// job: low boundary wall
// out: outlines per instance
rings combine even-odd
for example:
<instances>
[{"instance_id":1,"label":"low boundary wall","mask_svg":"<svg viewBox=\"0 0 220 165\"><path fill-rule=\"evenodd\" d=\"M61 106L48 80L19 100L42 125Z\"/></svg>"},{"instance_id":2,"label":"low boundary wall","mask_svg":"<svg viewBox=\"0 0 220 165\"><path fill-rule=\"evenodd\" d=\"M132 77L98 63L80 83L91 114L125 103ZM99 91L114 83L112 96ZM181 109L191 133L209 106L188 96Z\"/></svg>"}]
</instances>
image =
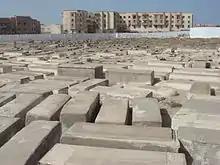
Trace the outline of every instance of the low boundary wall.
<instances>
[{"instance_id":1,"label":"low boundary wall","mask_svg":"<svg viewBox=\"0 0 220 165\"><path fill-rule=\"evenodd\" d=\"M105 33L85 34L37 34L17 35L0 35L0 42L8 42L19 41L38 40L46 41L55 40L74 40L93 39L100 39L127 38L140 38L144 37L151 38L164 38L177 37L181 35L189 36L189 31L184 31L186 32L171 32L151 33Z\"/></svg>"}]
</instances>

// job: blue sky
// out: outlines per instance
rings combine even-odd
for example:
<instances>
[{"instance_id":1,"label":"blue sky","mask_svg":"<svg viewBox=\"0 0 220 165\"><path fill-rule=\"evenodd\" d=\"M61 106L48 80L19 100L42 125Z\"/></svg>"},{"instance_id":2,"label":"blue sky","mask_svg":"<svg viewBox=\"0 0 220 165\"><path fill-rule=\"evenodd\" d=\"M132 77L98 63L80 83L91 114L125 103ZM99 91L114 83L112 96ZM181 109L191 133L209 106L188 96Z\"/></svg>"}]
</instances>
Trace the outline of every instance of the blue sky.
<instances>
[{"instance_id":1,"label":"blue sky","mask_svg":"<svg viewBox=\"0 0 220 165\"><path fill-rule=\"evenodd\" d=\"M61 14L63 10L80 9L85 9L91 11L105 10L118 11L153 11L157 12L162 11L173 11L194 12L194 18L195 23L201 23L220 24L220 12L219 8L220 4L220 0L1 0L0 11L0 17L15 15L29 15L40 20L43 23L61 23Z\"/></svg>"}]
</instances>

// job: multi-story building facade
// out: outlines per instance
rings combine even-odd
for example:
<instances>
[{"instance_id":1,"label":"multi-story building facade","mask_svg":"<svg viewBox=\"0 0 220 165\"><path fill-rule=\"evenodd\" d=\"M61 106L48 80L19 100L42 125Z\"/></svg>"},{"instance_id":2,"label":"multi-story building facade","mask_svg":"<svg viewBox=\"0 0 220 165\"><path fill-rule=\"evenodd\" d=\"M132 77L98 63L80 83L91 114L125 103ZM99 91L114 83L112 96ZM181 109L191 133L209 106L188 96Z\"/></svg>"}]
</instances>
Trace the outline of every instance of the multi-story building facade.
<instances>
[{"instance_id":1,"label":"multi-story building facade","mask_svg":"<svg viewBox=\"0 0 220 165\"><path fill-rule=\"evenodd\" d=\"M73 11L64 11L63 16L63 27L66 32L77 32L75 33L84 32L102 33L109 32L154 32L175 31L182 31L189 30L193 25L193 14L184 12L132 12L120 13L112 11L101 11L88 13L87 11L79 10Z\"/></svg>"},{"instance_id":2,"label":"multi-story building facade","mask_svg":"<svg viewBox=\"0 0 220 165\"><path fill-rule=\"evenodd\" d=\"M174 12L159 12L155 13L151 12L134 12L132 13L120 13L120 17L122 20L121 24L125 24L128 31L143 32L155 32L172 31L176 31L189 30L192 26L193 28L193 14L191 13L186 13L178 12L180 13Z\"/></svg>"},{"instance_id":3,"label":"multi-story building facade","mask_svg":"<svg viewBox=\"0 0 220 165\"><path fill-rule=\"evenodd\" d=\"M41 24L41 33L44 34L61 34L63 32L62 25L58 24Z\"/></svg>"},{"instance_id":4,"label":"multi-story building facade","mask_svg":"<svg viewBox=\"0 0 220 165\"><path fill-rule=\"evenodd\" d=\"M95 31L103 33L104 32L117 32L121 30L120 23L120 16L118 12L110 11L101 11L97 12L94 12L95 19L97 30Z\"/></svg>"},{"instance_id":5,"label":"multi-story building facade","mask_svg":"<svg viewBox=\"0 0 220 165\"><path fill-rule=\"evenodd\" d=\"M12 29L13 31L12 27L12 23L10 19L11 18L0 18L0 34L12 34Z\"/></svg>"},{"instance_id":6,"label":"multi-story building facade","mask_svg":"<svg viewBox=\"0 0 220 165\"><path fill-rule=\"evenodd\" d=\"M41 31L40 22L37 20L27 16L12 16L14 17L4 18L0 18L0 34L39 34Z\"/></svg>"},{"instance_id":7,"label":"multi-story building facade","mask_svg":"<svg viewBox=\"0 0 220 165\"><path fill-rule=\"evenodd\" d=\"M87 24L88 12L84 10L65 10L62 14L62 21L63 29L64 33L87 33L88 29Z\"/></svg>"}]
</instances>

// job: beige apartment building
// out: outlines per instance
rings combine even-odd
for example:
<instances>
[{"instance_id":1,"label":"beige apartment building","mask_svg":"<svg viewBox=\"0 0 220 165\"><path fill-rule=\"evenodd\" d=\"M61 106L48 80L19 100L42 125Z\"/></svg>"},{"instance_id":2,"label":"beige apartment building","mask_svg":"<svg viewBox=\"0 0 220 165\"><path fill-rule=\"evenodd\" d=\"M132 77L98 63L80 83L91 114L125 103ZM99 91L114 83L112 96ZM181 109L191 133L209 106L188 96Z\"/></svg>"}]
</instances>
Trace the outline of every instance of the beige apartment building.
<instances>
[{"instance_id":1,"label":"beige apartment building","mask_svg":"<svg viewBox=\"0 0 220 165\"><path fill-rule=\"evenodd\" d=\"M87 33L88 30L87 25L88 12L84 10L65 10L62 14L62 19L63 29L64 33Z\"/></svg>"},{"instance_id":2,"label":"beige apartment building","mask_svg":"<svg viewBox=\"0 0 220 165\"><path fill-rule=\"evenodd\" d=\"M174 31L178 31L189 30L192 26L193 28L193 15L192 13L172 12L154 12L156 13L148 12L132 12L134 13L128 12L130 13L120 13L120 18L122 19L120 23L125 24L128 31L143 32L155 32Z\"/></svg>"},{"instance_id":3,"label":"beige apartment building","mask_svg":"<svg viewBox=\"0 0 220 165\"><path fill-rule=\"evenodd\" d=\"M112 11L104 11L92 12L88 13L87 11L81 10L76 10L72 11L63 11L63 28L64 32L69 33L84 33L88 32L91 33L126 32L154 32L177 31L182 31L189 30L193 25L193 14L184 12L132 12L120 13Z\"/></svg>"}]
</instances>

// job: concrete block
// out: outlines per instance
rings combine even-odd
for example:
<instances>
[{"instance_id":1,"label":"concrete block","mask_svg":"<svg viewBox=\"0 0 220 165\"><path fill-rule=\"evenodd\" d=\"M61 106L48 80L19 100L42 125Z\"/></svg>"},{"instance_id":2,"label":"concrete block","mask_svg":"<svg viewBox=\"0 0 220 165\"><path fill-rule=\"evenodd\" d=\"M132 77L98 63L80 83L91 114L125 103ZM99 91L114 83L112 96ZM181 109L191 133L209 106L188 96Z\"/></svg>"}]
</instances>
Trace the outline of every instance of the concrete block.
<instances>
[{"instance_id":1,"label":"concrete block","mask_svg":"<svg viewBox=\"0 0 220 165\"><path fill-rule=\"evenodd\" d=\"M193 83L193 81L185 80L165 80L167 81L162 81L154 85L157 87L167 87L176 89L185 91L189 91Z\"/></svg>"},{"instance_id":2,"label":"concrete block","mask_svg":"<svg viewBox=\"0 0 220 165\"><path fill-rule=\"evenodd\" d=\"M70 96L74 96L77 92L82 91L88 91L97 86L107 86L109 85L109 81L106 79L90 79L90 80L83 82L80 83L69 88L68 93Z\"/></svg>"},{"instance_id":3,"label":"concrete block","mask_svg":"<svg viewBox=\"0 0 220 165\"><path fill-rule=\"evenodd\" d=\"M214 82L219 83L220 81L220 76L214 76L206 75L196 74L192 74L176 73L171 73L169 77L172 80L189 80L193 81L206 82L210 82L210 83Z\"/></svg>"},{"instance_id":4,"label":"concrete block","mask_svg":"<svg viewBox=\"0 0 220 165\"><path fill-rule=\"evenodd\" d=\"M100 94L96 92L83 91L76 94L75 97L70 100L63 108L60 115L60 120L62 124L63 129L69 128L76 122L94 122L97 115L99 111L100 105Z\"/></svg>"},{"instance_id":5,"label":"concrete block","mask_svg":"<svg viewBox=\"0 0 220 165\"><path fill-rule=\"evenodd\" d=\"M19 82L20 84L24 84L29 82L30 81L30 77L28 76L21 75L17 75L9 73L5 73L7 74L0 74L0 80L3 80L9 83L12 82Z\"/></svg>"},{"instance_id":6,"label":"concrete block","mask_svg":"<svg viewBox=\"0 0 220 165\"><path fill-rule=\"evenodd\" d=\"M23 128L24 125L22 124L20 119L18 118L12 118L4 117L0 117L0 147L1 147L19 131Z\"/></svg>"},{"instance_id":7,"label":"concrete block","mask_svg":"<svg viewBox=\"0 0 220 165\"><path fill-rule=\"evenodd\" d=\"M31 81L30 84L36 84L48 86L55 85L53 84L62 85L68 87L74 86L74 85L78 84L78 82L74 80L75 81L71 81L59 80L34 80L36 81Z\"/></svg>"},{"instance_id":8,"label":"concrete block","mask_svg":"<svg viewBox=\"0 0 220 165\"><path fill-rule=\"evenodd\" d=\"M98 78L102 78L103 74L103 67L102 65L88 64L63 64L58 66L58 75L61 76L70 76L81 77Z\"/></svg>"},{"instance_id":9,"label":"concrete block","mask_svg":"<svg viewBox=\"0 0 220 165\"><path fill-rule=\"evenodd\" d=\"M13 66L9 65L0 64L0 74L5 73L11 73L12 71L12 67Z\"/></svg>"},{"instance_id":10,"label":"concrete block","mask_svg":"<svg viewBox=\"0 0 220 165\"><path fill-rule=\"evenodd\" d=\"M154 71L144 70L125 69L108 69L105 74L107 79L109 80L109 84L112 85L114 85L118 83L138 82L143 82L147 83L151 85L154 83Z\"/></svg>"},{"instance_id":11,"label":"concrete block","mask_svg":"<svg viewBox=\"0 0 220 165\"><path fill-rule=\"evenodd\" d=\"M57 71L58 67L57 65L51 65L47 64L49 65L44 65L30 64L29 66L28 64L28 69L31 71L46 72L51 72L55 74L56 75L57 75Z\"/></svg>"},{"instance_id":12,"label":"concrete block","mask_svg":"<svg viewBox=\"0 0 220 165\"><path fill-rule=\"evenodd\" d=\"M158 101L155 99L137 98L132 100L131 101L131 106L133 110L132 123L134 125L154 127L161 127L162 125L162 119L160 111L160 107Z\"/></svg>"},{"instance_id":13,"label":"concrete block","mask_svg":"<svg viewBox=\"0 0 220 165\"><path fill-rule=\"evenodd\" d=\"M194 98L186 101L182 106L178 112L172 117L172 129L176 130L177 131L179 127L184 127L186 126L200 128L215 129L219 129L218 122L219 124L220 118L220 110L219 112L220 100L218 99L206 99L206 96L205 98L201 98L197 99Z\"/></svg>"},{"instance_id":14,"label":"concrete block","mask_svg":"<svg viewBox=\"0 0 220 165\"><path fill-rule=\"evenodd\" d=\"M31 81L39 79L44 79L44 74L42 73L37 73L26 71L15 71L17 72L12 72L12 74L18 75L22 75L27 76L31 79L29 80L33 80Z\"/></svg>"},{"instance_id":15,"label":"concrete block","mask_svg":"<svg viewBox=\"0 0 220 165\"><path fill-rule=\"evenodd\" d=\"M28 112L26 116L26 120L25 123L26 125L35 120L38 120L59 121L60 113L64 105L68 102L71 97L67 95L63 94L55 94L57 95L52 95L48 97L43 101Z\"/></svg>"},{"instance_id":16,"label":"concrete block","mask_svg":"<svg viewBox=\"0 0 220 165\"><path fill-rule=\"evenodd\" d=\"M118 165L155 165L186 165L185 156L179 153L159 152L147 151L131 150L119 149L95 147L81 146L61 144L57 144L40 160L39 165L78 165L76 164L85 165L91 164L96 165L104 164L107 165L113 165L111 164Z\"/></svg>"},{"instance_id":17,"label":"concrete block","mask_svg":"<svg viewBox=\"0 0 220 165\"><path fill-rule=\"evenodd\" d=\"M165 128L143 127L127 126L121 125L103 124L81 123L76 123L62 135L61 143L73 145L80 145L87 146L102 147L109 148L128 149L147 150L151 151L170 152L175 152L177 153L180 147L179 142L172 138L175 136L170 128ZM133 135L139 135L138 136Z\"/></svg>"},{"instance_id":18,"label":"concrete block","mask_svg":"<svg viewBox=\"0 0 220 165\"><path fill-rule=\"evenodd\" d=\"M156 98L161 97L166 98L174 96L177 96L178 94L177 90L173 88L168 87L152 86L141 83L131 83L127 84L123 84L123 88L132 88L136 87L141 89L144 90L149 91L153 93L153 96L158 97Z\"/></svg>"},{"instance_id":19,"label":"concrete block","mask_svg":"<svg viewBox=\"0 0 220 165\"><path fill-rule=\"evenodd\" d=\"M47 78L50 80L56 80L71 81L84 82L90 79L91 78L85 77L79 77L65 76L51 76Z\"/></svg>"},{"instance_id":20,"label":"concrete block","mask_svg":"<svg viewBox=\"0 0 220 165\"><path fill-rule=\"evenodd\" d=\"M174 69L173 71L174 73L178 73L193 74L197 74L206 75L219 76L220 74L220 70L218 69L214 69L198 68L183 68L179 69Z\"/></svg>"},{"instance_id":21,"label":"concrete block","mask_svg":"<svg viewBox=\"0 0 220 165\"><path fill-rule=\"evenodd\" d=\"M194 95L211 95L211 88L209 84L208 83L198 82L194 82L192 85L188 94L188 98L190 98Z\"/></svg>"},{"instance_id":22,"label":"concrete block","mask_svg":"<svg viewBox=\"0 0 220 165\"><path fill-rule=\"evenodd\" d=\"M129 106L129 102L128 99L117 99L109 97L108 97L104 99L103 103L95 121L95 123L114 124L120 124L131 125L132 123L132 110Z\"/></svg>"},{"instance_id":23,"label":"concrete block","mask_svg":"<svg viewBox=\"0 0 220 165\"><path fill-rule=\"evenodd\" d=\"M11 101L16 98L16 94L14 93L0 93L0 107L1 107Z\"/></svg>"},{"instance_id":24,"label":"concrete block","mask_svg":"<svg viewBox=\"0 0 220 165\"><path fill-rule=\"evenodd\" d=\"M25 119L26 115L28 112L30 110L38 104L44 99L43 95L31 94L21 94L18 96L13 100L7 104L1 107L0 108L0 116L15 117L20 118L23 124L25 123Z\"/></svg>"},{"instance_id":25,"label":"concrete block","mask_svg":"<svg viewBox=\"0 0 220 165\"><path fill-rule=\"evenodd\" d=\"M171 73L173 71L173 67L171 66L159 66L149 65L151 66L146 65L142 65L138 64L139 65L135 65L128 67L129 69L144 70L150 70L156 72L160 72Z\"/></svg>"},{"instance_id":26,"label":"concrete block","mask_svg":"<svg viewBox=\"0 0 220 165\"><path fill-rule=\"evenodd\" d=\"M182 68L186 65L184 63L178 62L172 62L168 61L170 62L166 62L155 60L151 60L153 61L148 61L148 65L150 66L154 65L152 66L162 66L171 67L178 68Z\"/></svg>"},{"instance_id":27,"label":"concrete block","mask_svg":"<svg viewBox=\"0 0 220 165\"><path fill-rule=\"evenodd\" d=\"M140 88L133 87L134 88L129 87L131 88L128 88L112 87L97 86L99 87L96 87L90 90L91 91L99 92L100 93L102 97L109 96L117 98L129 98L127 99L141 98L152 97L152 92L148 90L144 90Z\"/></svg>"},{"instance_id":28,"label":"concrete block","mask_svg":"<svg viewBox=\"0 0 220 165\"><path fill-rule=\"evenodd\" d=\"M39 160L57 143L58 143L61 135L61 127L59 123L60 122L45 121L35 121L30 124L20 131L3 146L0 149L0 156L1 164L4 165L37 165Z\"/></svg>"},{"instance_id":29,"label":"concrete block","mask_svg":"<svg viewBox=\"0 0 220 165\"><path fill-rule=\"evenodd\" d=\"M212 165L216 165L220 164L220 155L219 157L220 149L220 141L219 143L220 130L216 130L200 128L186 127L180 127L178 131L178 137L180 141L181 145L181 152L185 153L188 164L193 165L199 165L203 164Z\"/></svg>"},{"instance_id":30,"label":"concrete block","mask_svg":"<svg viewBox=\"0 0 220 165\"><path fill-rule=\"evenodd\" d=\"M196 61L192 63L192 68L211 68L211 64L209 62L203 61Z\"/></svg>"}]
</instances>

